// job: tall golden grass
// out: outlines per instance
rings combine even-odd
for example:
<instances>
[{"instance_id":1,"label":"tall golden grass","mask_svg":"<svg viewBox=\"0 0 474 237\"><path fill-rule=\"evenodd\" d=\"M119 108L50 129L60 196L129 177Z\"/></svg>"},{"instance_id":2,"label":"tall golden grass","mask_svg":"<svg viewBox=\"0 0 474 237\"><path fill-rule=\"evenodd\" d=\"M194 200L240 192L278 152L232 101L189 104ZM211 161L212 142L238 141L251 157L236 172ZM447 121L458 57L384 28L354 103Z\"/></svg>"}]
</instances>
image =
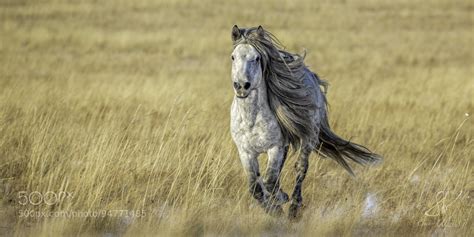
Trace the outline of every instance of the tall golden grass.
<instances>
[{"instance_id":1,"label":"tall golden grass","mask_svg":"<svg viewBox=\"0 0 474 237\"><path fill-rule=\"evenodd\" d=\"M469 1L370 1L284 1L268 2L246 1L53 1L7 1L0 2L0 233L7 235L96 235L257 235L384 235L419 234L472 236L474 191L473 168L473 121L468 115L473 112L474 63L473 3ZM295 223L267 216L248 194L246 180L229 133L229 109L233 96L230 79L230 30L234 23L242 27L262 25L276 35L290 51L308 50L307 64L329 82L330 119L334 130L345 137L366 145L385 157L384 164L370 168L356 167L357 178L353 179L333 162L313 155L303 192L305 208L302 220ZM24 217L20 213L64 213L123 210L141 212L102 217ZM289 157L282 176L282 187L290 193L294 180L294 157ZM72 194L50 205L39 200L49 192Z\"/></svg>"}]
</instances>

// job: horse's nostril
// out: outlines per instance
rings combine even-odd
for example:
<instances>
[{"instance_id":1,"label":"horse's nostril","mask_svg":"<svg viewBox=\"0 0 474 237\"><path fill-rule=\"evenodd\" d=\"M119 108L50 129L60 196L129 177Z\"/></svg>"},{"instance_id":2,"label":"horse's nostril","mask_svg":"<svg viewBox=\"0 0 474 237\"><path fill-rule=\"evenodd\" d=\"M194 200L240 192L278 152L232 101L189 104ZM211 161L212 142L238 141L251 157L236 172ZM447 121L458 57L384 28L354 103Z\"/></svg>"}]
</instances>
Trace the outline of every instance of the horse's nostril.
<instances>
[{"instance_id":1,"label":"horse's nostril","mask_svg":"<svg viewBox=\"0 0 474 237\"><path fill-rule=\"evenodd\" d=\"M244 86L244 89L247 89L245 90L249 89L251 84L248 82L246 82Z\"/></svg>"},{"instance_id":2,"label":"horse's nostril","mask_svg":"<svg viewBox=\"0 0 474 237\"><path fill-rule=\"evenodd\" d=\"M233 85L235 89L240 89L241 87L239 83L235 82L234 81Z\"/></svg>"}]
</instances>

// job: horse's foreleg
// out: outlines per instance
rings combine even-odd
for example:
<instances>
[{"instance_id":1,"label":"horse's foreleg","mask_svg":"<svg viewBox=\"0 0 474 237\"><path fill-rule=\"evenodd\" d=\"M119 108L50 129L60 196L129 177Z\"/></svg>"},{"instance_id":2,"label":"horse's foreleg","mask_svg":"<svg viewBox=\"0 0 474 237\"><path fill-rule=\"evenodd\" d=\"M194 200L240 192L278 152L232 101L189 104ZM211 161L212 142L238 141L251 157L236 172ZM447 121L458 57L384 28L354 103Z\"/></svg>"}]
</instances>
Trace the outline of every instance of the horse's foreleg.
<instances>
[{"instance_id":1,"label":"horse's foreleg","mask_svg":"<svg viewBox=\"0 0 474 237\"><path fill-rule=\"evenodd\" d=\"M239 151L240 159L248 178L250 192L255 199L261 204L265 203L268 195L262 183L260 176L258 159L258 154L251 152L243 151Z\"/></svg>"},{"instance_id":2,"label":"horse's foreleg","mask_svg":"<svg viewBox=\"0 0 474 237\"><path fill-rule=\"evenodd\" d=\"M268 162L264 182L266 188L270 193L271 197L271 201L273 205L281 205L289 201L288 195L280 189L280 174L287 156L288 147L282 147L276 146L268 150Z\"/></svg>"},{"instance_id":3,"label":"horse's foreleg","mask_svg":"<svg viewBox=\"0 0 474 237\"><path fill-rule=\"evenodd\" d=\"M296 172L297 174L295 187L292 196L291 204L289 208L289 212L288 214L290 219L296 219L300 217L301 216L298 212L302 205L302 186L304 179L305 179L308 168L308 158L311 151L312 150L306 149L304 149L300 154L297 161L295 165Z\"/></svg>"}]
</instances>

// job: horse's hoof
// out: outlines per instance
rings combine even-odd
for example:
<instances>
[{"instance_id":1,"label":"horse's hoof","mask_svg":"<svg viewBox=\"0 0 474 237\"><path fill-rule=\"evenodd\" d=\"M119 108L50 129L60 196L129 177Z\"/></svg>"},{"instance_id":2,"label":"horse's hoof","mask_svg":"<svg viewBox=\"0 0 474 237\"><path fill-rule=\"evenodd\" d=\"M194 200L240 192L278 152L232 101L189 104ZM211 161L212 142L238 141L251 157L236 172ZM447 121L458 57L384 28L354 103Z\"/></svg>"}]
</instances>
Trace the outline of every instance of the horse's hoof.
<instances>
[{"instance_id":1,"label":"horse's hoof","mask_svg":"<svg viewBox=\"0 0 474 237\"><path fill-rule=\"evenodd\" d=\"M288 210L288 218L292 221L299 221L301 219L302 215L302 209L301 211L302 204L299 204L291 203Z\"/></svg>"},{"instance_id":2,"label":"horse's hoof","mask_svg":"<svg viewBox=\"0 0 474 237\"><path fill-rule=\"evenodd\" d=\"M282 205L288 202L289 200L289 195L284 192L280 190L274 197L273 202L272 204L277 205Z\"/></svg>"}]
</instances>

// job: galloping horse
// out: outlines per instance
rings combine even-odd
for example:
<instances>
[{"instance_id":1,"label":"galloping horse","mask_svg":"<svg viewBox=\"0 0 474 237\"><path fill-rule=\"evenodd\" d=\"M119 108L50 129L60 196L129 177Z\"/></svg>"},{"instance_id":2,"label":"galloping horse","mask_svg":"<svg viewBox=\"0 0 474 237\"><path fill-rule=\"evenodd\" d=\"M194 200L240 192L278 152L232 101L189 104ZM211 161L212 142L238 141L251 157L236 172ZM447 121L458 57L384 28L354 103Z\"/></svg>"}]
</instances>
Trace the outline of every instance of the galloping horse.
<instances>
[{"instance_id":1,"label":"galloping horse","mask_svg":"<svg viewBox=\"0 0 474 237\"><path fill-rule=\"evenodd\" d=\"M308 167L308 158L311 152L316 152L325 157L331 158L353 175L353 171L347 162L350 160L359 164L369 164L377 162L381 157L362 146L341 138L332 131L329 125L327 104L325 95L327 84L305 66L303 56L285 51L279 42L272 34L261 27L239 28L235 25L232 30L233 51L231 56L232 62L232 79L235 95L231 109L231 133L238 150L241 162L248 176L250 192L267 212L277 214L282 214L281 205L289 201L288 195L279 186L279 176L287 156L290 144L298 156L295 167L297 173L296 182L292 196L288 214L290 218L298 217L299 211L302 204L302 196L301 191ZM265 152L269 155L266 172L263 180L260 176L258 156Z\"/></svg>"}]
</instances>

